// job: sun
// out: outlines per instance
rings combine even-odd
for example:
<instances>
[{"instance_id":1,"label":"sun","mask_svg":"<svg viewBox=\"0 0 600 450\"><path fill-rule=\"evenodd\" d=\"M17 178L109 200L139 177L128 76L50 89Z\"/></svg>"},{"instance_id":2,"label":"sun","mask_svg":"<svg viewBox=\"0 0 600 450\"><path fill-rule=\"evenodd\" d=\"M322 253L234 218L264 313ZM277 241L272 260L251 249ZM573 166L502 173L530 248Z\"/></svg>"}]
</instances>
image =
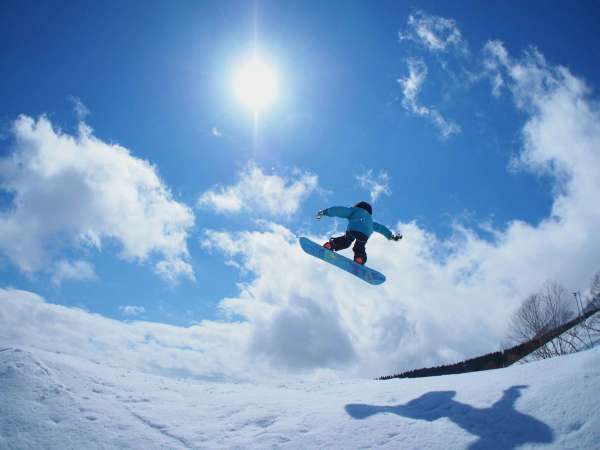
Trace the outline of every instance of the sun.
<instances>
[{"instance_id":1,"label":"sun","mask_svg":"<svg viewBox=\"0 0 600 450\"><path fill-rule=\"evenodd\" d=\"M279 85L276 71L273 67L263 61L256 54L250 61L243 65L235 75L233 82L235 94L243 104L252 110L255 115L259 114L274 102L279 92Z\"/></svg>"}]
</instances>

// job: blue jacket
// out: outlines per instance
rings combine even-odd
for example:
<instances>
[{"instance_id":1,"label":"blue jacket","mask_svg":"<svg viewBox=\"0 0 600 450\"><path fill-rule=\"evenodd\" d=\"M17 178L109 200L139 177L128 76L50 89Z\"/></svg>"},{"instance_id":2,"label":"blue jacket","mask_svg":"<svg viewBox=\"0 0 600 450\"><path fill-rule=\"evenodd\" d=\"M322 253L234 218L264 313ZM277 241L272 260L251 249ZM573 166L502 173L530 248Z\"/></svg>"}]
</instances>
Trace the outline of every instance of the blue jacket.
<instances>
[{"instance_id":1,"label":"blue jacket","mask_svg":"<svg viewBox=\"0 0 600 450\"><path fill-rule=\"evenodd\" d=\"M336 217L345 218L349 221L347 229L349 231L357 231L363 233L369 238L374 231L386 236L385 237L391 240L393 233L385 226L373 221L372 216L365 209L357 207L352 207L334 206L324 210L323 214L330 217Z\"/></svg>"}]
</instances>

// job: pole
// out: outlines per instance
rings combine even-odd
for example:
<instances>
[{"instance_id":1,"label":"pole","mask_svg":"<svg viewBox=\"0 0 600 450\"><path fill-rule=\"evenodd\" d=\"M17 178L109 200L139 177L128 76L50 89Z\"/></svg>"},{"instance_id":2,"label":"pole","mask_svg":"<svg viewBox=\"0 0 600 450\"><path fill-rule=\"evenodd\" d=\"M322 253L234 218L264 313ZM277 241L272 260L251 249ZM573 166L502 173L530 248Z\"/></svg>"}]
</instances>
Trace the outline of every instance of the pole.
<instances>
[{"instance_id":1,"label":"pole","mask_svg":"<svg viewBox=\"0 0 600 450\"><path fill-rule=\"evenodd\" d=\"M581 295L579 291L575 291L577 292L573 292L573 294L575 298L579 313L579 316L582 317L583 313L583 303L581 297ZM582 325L586 331L586 333L588 337L589 342L589 346L590 350L593 347L589 330L586 323L587 319L582 322Z\"/></svg>"}]
</instances>

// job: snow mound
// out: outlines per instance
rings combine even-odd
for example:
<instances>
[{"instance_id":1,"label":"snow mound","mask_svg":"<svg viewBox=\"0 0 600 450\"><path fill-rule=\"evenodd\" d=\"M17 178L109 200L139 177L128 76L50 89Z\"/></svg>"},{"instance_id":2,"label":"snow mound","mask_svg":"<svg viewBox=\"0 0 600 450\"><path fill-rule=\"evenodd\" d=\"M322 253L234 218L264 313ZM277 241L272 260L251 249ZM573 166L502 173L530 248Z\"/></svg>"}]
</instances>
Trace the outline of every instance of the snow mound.
<instances>
[{"instance_id":1,"label":"snow mound","mask_svg":"<svg viewBox=\"0 0 600 450\"><path fill-rule=\"evenodd\" d=\"M96 403L96 409L87 409L85 404L89 394L94 395L94 389L80 396L60 381L63 374L51 369L39 360L32 352L19 348L1 348L0 353L0 449L71 449L104 448L176 448L170 441L149 436L145 427L130 420L122 422L112 413L102 414L102 401ZM137 428L144 429L144 433L139 434L131 433Z\"/></svg>"},{"instance_id":2,"label":"snow mound","mask_svg":"<svg viewBox=\"0 0 600 450\"><path fill-rule=\"evenodd\" d=\"M72 356L30 348L9 348L0 351L0 449L157 448L371 448L497 450L548 449L600 449L600 348L558 358L496 370L450 376L382 381L340 378L332 374L311 375L303 379L289 376L257 382L224 382L160 376L106 365Z\"/></svg>"},{"instance_id":3,"label":"snow mound","mask_svg":"<svg viewBox=\"0 0 600 450\"><path fill-rule=\"evenodd\" d=\"M72 418L77 416L77 407L64 386L54 379L50 370L30 353L17 348L7 348L0 351L0 397L2 401L2 415L0 415L0 448L16 448L15 443L21 448L33 448L40 442L45 442L49 445L55 445L59 443L56 439L61 434L68 435L76 432Z\"/></svg>"}]
</instances>

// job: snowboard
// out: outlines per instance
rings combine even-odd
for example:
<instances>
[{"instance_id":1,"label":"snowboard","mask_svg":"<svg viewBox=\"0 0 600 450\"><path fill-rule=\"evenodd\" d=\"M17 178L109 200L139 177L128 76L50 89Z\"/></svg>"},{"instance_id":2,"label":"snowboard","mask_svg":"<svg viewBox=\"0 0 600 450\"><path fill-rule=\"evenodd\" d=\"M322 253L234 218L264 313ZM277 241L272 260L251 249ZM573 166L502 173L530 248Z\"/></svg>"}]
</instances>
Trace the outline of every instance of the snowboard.
<instances>
[{"instance_id":1,"label":"snowboard","mask_svg":"<svg viewBox=\"0 0 600 450\"><path fill-rule=\"evenodd\" d=\"M299 241L302 248L308 254L318 258L342 269L373 285L382 284L386 279L384 275L368 267L356 263L352 260L344 256L327 249L320 245L304 237L300 237Z\"/></svg>"}]
</instances>

